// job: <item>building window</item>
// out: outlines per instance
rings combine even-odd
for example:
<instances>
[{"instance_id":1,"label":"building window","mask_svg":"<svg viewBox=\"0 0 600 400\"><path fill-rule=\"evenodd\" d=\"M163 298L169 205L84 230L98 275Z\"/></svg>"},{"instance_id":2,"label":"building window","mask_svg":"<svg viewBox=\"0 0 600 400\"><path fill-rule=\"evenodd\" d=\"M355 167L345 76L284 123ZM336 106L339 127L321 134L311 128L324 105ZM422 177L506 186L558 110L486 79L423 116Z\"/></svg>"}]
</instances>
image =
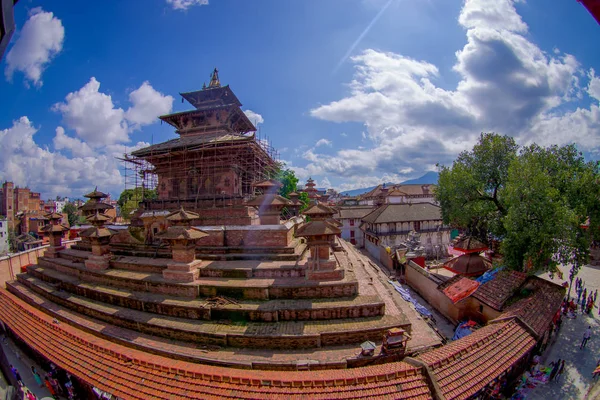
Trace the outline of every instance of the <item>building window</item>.
<instances>
[{"instance_id":1,"label":"building window","mask_svg":"<svg viewBox=\"0 0 600 400\"><path fill-rule=\"evenodd\" d=\"M350 237L353 238L355 237L355 232L356 231L352 230L350 232Z\"/></svg>"},{"instance_id":2,"label":"building window","mask_svg":"<svg viewBox=\"0 0 600 400\"><path fill-rule=\"evenodd\" d=\"M419 221L415 221L414 224L414 230L418 232L419 231L421 230L421 222Z\"/></svg>"},{"instance_id":3,"label":"building window","mask_svg":"<svg viewBox=\"0 0 600 400\"><path fill-rule=\"evenodd\" d=\"M480 305L479 308L479 312L483 314L483 305Z\"/></svg>"},{"instance_id":4,"label":"building window","mask_svg":"<svg viewBox=\"0 0 600 400\"><path fill-rule=\"evenodd\" d=\"M354 226L355 224L355 220L354 219L350 219L350 226Z\"/></svg>"}]
</instances>

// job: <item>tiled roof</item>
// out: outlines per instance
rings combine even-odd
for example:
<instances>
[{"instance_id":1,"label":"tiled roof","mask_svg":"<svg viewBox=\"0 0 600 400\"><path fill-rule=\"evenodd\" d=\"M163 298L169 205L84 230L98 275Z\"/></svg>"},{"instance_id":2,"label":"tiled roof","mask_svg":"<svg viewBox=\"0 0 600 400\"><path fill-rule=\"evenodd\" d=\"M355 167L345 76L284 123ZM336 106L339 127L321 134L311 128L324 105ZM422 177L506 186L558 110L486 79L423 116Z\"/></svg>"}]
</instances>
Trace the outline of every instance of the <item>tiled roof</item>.
<instances>
[{"instance_id":1,"label":"tiled roof","mask_svg":"<svg viewBox=\"0 0 600 400\"><path fill-rule=\"evenodd\" d=\"M375 209L372 207L362 207L344 207L340 208L338 212L334 217L338 219L362 219L366 215L373 211Z\"/></svg>"},{"instance_id":2,"label":"tiled roof","mask_svg":"<svg viewBox=\"0 0 600 400\"><path fill-rule=\"evenodd\" d=\"M306 237L320 235L336 235L341 232L339 228L331 223L327 221L311 221L302 225L297 229L296 234L297 237Z\"/></svg>"},{"instance_id":3,"label":"tiled roof","mask_svg":"<svg viewBox=\"0 0 600 400\"><path fill-rule=\"evenodd\" d=\"M171 359L119 345L75 328L65 323L53 323L52 318L2 289L0 293L0 317L26 344L63 369L91 384L118 397L129 399L257 399L261 398L293 400L298 399L358 399L387 398L421 400L433 398L422 368L401 362L352 369L311 371L275 371L245 370L204 365Z\"/></svg>"},{"instance_id":4,"label":"tiled roof","mask_svg":"<svg viewBox=\"0 0 600 400\"><path fill-rule=\"evenodd\" d=\"M533 291L529 296L519 300L504 309L504 313L499 316L498 319L514 317L518 317L530 327L534 330L536 334L540 337L544 334L551 322L560 306L565 295L565 288L538 277L530 277L527 282L523 285L522 289L528 289Z\"/></svg>"},{"instance_id":5,"label":"tiled roof","mask_svg":"<svg viewBox=\"0 0 600 400\"><path fill-rule=\"evenodd\" d=\"M476 290L479 285L480 284L476 281L458 275L450 279L453 280L452 284L446 286L442 291L447 297L451 299L453 303L455 303L469 296Z\"/></svg>"},{"instance_id":6,"label":"tiled roof","mask_svg":"<svg viewBox=\"0 0 600 400\"><path fill-rule=\"evenodd\" d=\"M514 364L534 347L536 341L522 325L514 319L501 323L488 325L463 338L421 355L418 358L428 364L446 399L466 399L480 391Z\"/></svg>"},{"instance_id":7,"label":"tiled roof","mask_svg":"<svg viewBox=\"0 0 600 400\"><path fill-rule=\"evenodd\" d=\"M189 136L184 136L161 143L149 146L135 151L130 154L136 157L142 157L166 153L172 151L185 148L189 151L199 150L206 146L210 146L221 143L228 143L242 141L254 142L254 135L242 135L230 133L206 133L208 134Z\"/></svg>"},{"instance_id":8,"label":"tiled roof","mask_svg":"<svg viewBox=\"0 0 600 400\"><path fill-rule=\"evenodd\" d=\"M513 294L516 289L526 280L527 276L525 273L514 271L499 271L495 278L481 285L477 291L473 295L473 297L499 311L502 310L503 305Z\"/></svg>"},{"instance_id":9,"label":"tiled roof","mask_svg":"<svg viewBox=\"0 0 600 400\"><path fill-rule=\"evenodd\" d=\"M363 221L370 223L391 223L416 221L437 220L441 220L441 211L440 207L429 203L417 203L413 204L386 204L378 208L364 217L363 216Z\"/></svg>"},{"instance_id":10,"label":"tiled roof","mask_svg":"<svg viewBox=\"0 0 600 400\"><path fill-rule=\"evenodd\" d=\"M476 238L470 236L467 237L462 239L456 242L453 247L459 250L468 252L473 251L480 251L488 249L488 246Z\"/></svg>"}]
</instances>

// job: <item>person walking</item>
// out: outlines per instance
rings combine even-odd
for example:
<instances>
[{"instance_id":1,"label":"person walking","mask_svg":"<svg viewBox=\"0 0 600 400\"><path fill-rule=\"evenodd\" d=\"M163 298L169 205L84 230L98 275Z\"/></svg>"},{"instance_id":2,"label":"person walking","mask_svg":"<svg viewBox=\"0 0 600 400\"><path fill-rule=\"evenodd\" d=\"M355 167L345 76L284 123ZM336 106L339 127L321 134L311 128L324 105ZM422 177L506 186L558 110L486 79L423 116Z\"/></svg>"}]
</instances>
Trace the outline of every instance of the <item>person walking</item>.
<instances>
[{"instance_id":1,"label":"person walking","mask_svg":"<svg viewBox=\"0 0 600 400\"><path fill-rule=\"evenodd\" d=\"M34 366L31 366L31 368L32 374L35 380L39 387L43 387L43 382L41 377L37 371L36 370Z\"/></svg>"},{"instance_id":2,"label":"person walking","mask_svg":"<svg viewBox=\"0 0 600 400\"><path fill-rule=\"evenodd\" d=\"M597 300L597 296L598 290L596 289L593 296L594 304Z\"/></svg>"},{"instance_id":3,"label":"person walking","mask_svg":"<svg viewBox=\"0 0 600 400\"><path fill-rule=\"evenodd\" d=\"M564 371L564 368L565 360L562 360L560 364L559 368L555 377L555 381L558 382L560 378Z\"/></svg>"},{"instance_id":4,"label":"person walking","mask_svg":"<svg viewBox=\"0 0 600 400\"><path fill-rule=\"evenodd\" d=\"M49 380L47 376L45 378L45 382L44 382L47 388L54 399L58 399L56 392Z\"/></svg>"},{"instance_id":5,"label":"person walking","mask_svg":"<svg viewBox=\"0 0 600 400\"><path fill-rule=\"evenodd\" d=\"M581 303L580 302L581 295L582 293L582 289L579 285L579 287L577 287L577 304Z\"/></svg>"},{"instance_id":6,"label":"person walking","mask_svg":"<svg viewBox=\"0 0 600 400\"><path fill-rule=\"evenodd\" d=\"M558 360L553 366L548 380L549 382L554 380L555 377L558 372L559 368L561 364L561 359L558 359Z\"/></svg>"},{"instance_id":7,"label":"person walking","mask_svg":"<svg viewBox=\"0 0 600 400\"><path fill-rule=\"evenodd\" d=\"M586 345L588 341L591 337L591 326L588 326L583 336L583 338L582 342L580 346L580 349L583 349Z\"/></svg>"},{"instance_id":8,"label":"person walking","mask_svg":"<svg viewBox=\"0 0 600 400\"><path fill-rule=\"evenodd\" d=\"M19 372L18 372L17 368L15 368L11 363L10 366L11 371L18 382L19 384L23 385L23 382Z\"/></svg>"}]
</instances>

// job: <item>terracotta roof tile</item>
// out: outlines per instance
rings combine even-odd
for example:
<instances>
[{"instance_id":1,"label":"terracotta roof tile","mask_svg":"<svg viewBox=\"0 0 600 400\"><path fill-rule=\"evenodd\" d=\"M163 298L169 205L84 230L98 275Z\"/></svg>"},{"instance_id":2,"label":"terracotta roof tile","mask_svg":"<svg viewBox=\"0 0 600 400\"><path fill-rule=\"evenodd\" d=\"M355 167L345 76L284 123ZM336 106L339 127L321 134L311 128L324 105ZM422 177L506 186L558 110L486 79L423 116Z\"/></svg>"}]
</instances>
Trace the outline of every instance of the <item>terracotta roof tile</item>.
<instances>
[{"instance_id":1,"label":"terracotta roof tile","mask_svg":"<svg viewBox=\"0 0 600 400\"><path fill-rule=\"evenodd\" d=\"M27 344L60 367L81 378L87 382L119 397L130 399L168 398L213 399L226 399L263 398L292 400L308 398L315 399L329 399L334 395L340 398L362 398L389 397L414 400L432 398L422 369L402 362L344 370L301 371L274 371L246 370L195 364L154 355L113 343L80 330L65 323L53 324L52 318L2 289L0 293L0 314L4 322Z\"/></svg>"},{"instance_id":2,"label":"terracotta roof tile","mask_svg":"<svg viewBox=\"0 0 600 400\"><path fill-rule=\"evenodd\" d=\"M521 289L530 290L532 293L526 297L519 300L505 308L505 312L497 318L500 319L515 317L519 318L535 331L539 338L544 334L559 309L565 294L565 288L538 277L530 277Z\"/></svg>"},{"instance_id":3,"label":"terracotta roof tile","mask_svg":"<svg viewBox=\"0 0 600 400\"><path fill-rule=\"evenodd\" d=\"M446 399L465 399L478 392L489 384L533 348L536 342L532 335L516 320L512 320L504 322L488 325L461 339L450 343L445 346L420 355L420 359L429 365Z\"/></svg>"},{"instance_id":4,"label":"terracotta roof tile","mask_svg":"<svg viewBox=\"0 0 600 400\"><path fill-rule=\"evenodd\" d=\"M525 273L514 271L499 271L495 278L481 285L473 295L473 297L499 311L501 310L504 304L513 294L515 290L523 284L527 277Z\"/></svg>"}]
</instances>

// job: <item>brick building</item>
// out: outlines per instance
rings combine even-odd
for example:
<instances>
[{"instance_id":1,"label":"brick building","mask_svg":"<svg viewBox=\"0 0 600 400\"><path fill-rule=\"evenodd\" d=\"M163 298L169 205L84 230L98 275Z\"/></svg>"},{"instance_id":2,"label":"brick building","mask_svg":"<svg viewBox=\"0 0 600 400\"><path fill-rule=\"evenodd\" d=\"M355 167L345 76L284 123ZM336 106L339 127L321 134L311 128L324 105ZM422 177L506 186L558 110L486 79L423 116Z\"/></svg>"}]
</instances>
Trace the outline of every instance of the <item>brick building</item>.
<instances>
[{"instance_id":1,"label":"brick building","mask_svg":"<svg viewBox=\"0 0 600 400\"><path fill-rule=\"evenodd\" d=\"M44 212L43 206L43 201L41 200L40 193L32 192L28 187L15 187L12 182L4 182L0 191L0 214L6 217L9 228L15 230L16 233L25 233L29 232L29 218L35 218L43 216Z\"/></svg>"},{"instance_id":2,"label":"brick building","mask_svg":"<svg viewBox=\"0 0 600 400\"><path fill-rule=\"evenodd\" d=\"M432 184L405 184L389 185L384 184L376 186L373 190L360 196L359 205L369 205L373 206L385 204L418 203L435 203L433 190L436 186Z\"/></svg>"}]
</instances>

